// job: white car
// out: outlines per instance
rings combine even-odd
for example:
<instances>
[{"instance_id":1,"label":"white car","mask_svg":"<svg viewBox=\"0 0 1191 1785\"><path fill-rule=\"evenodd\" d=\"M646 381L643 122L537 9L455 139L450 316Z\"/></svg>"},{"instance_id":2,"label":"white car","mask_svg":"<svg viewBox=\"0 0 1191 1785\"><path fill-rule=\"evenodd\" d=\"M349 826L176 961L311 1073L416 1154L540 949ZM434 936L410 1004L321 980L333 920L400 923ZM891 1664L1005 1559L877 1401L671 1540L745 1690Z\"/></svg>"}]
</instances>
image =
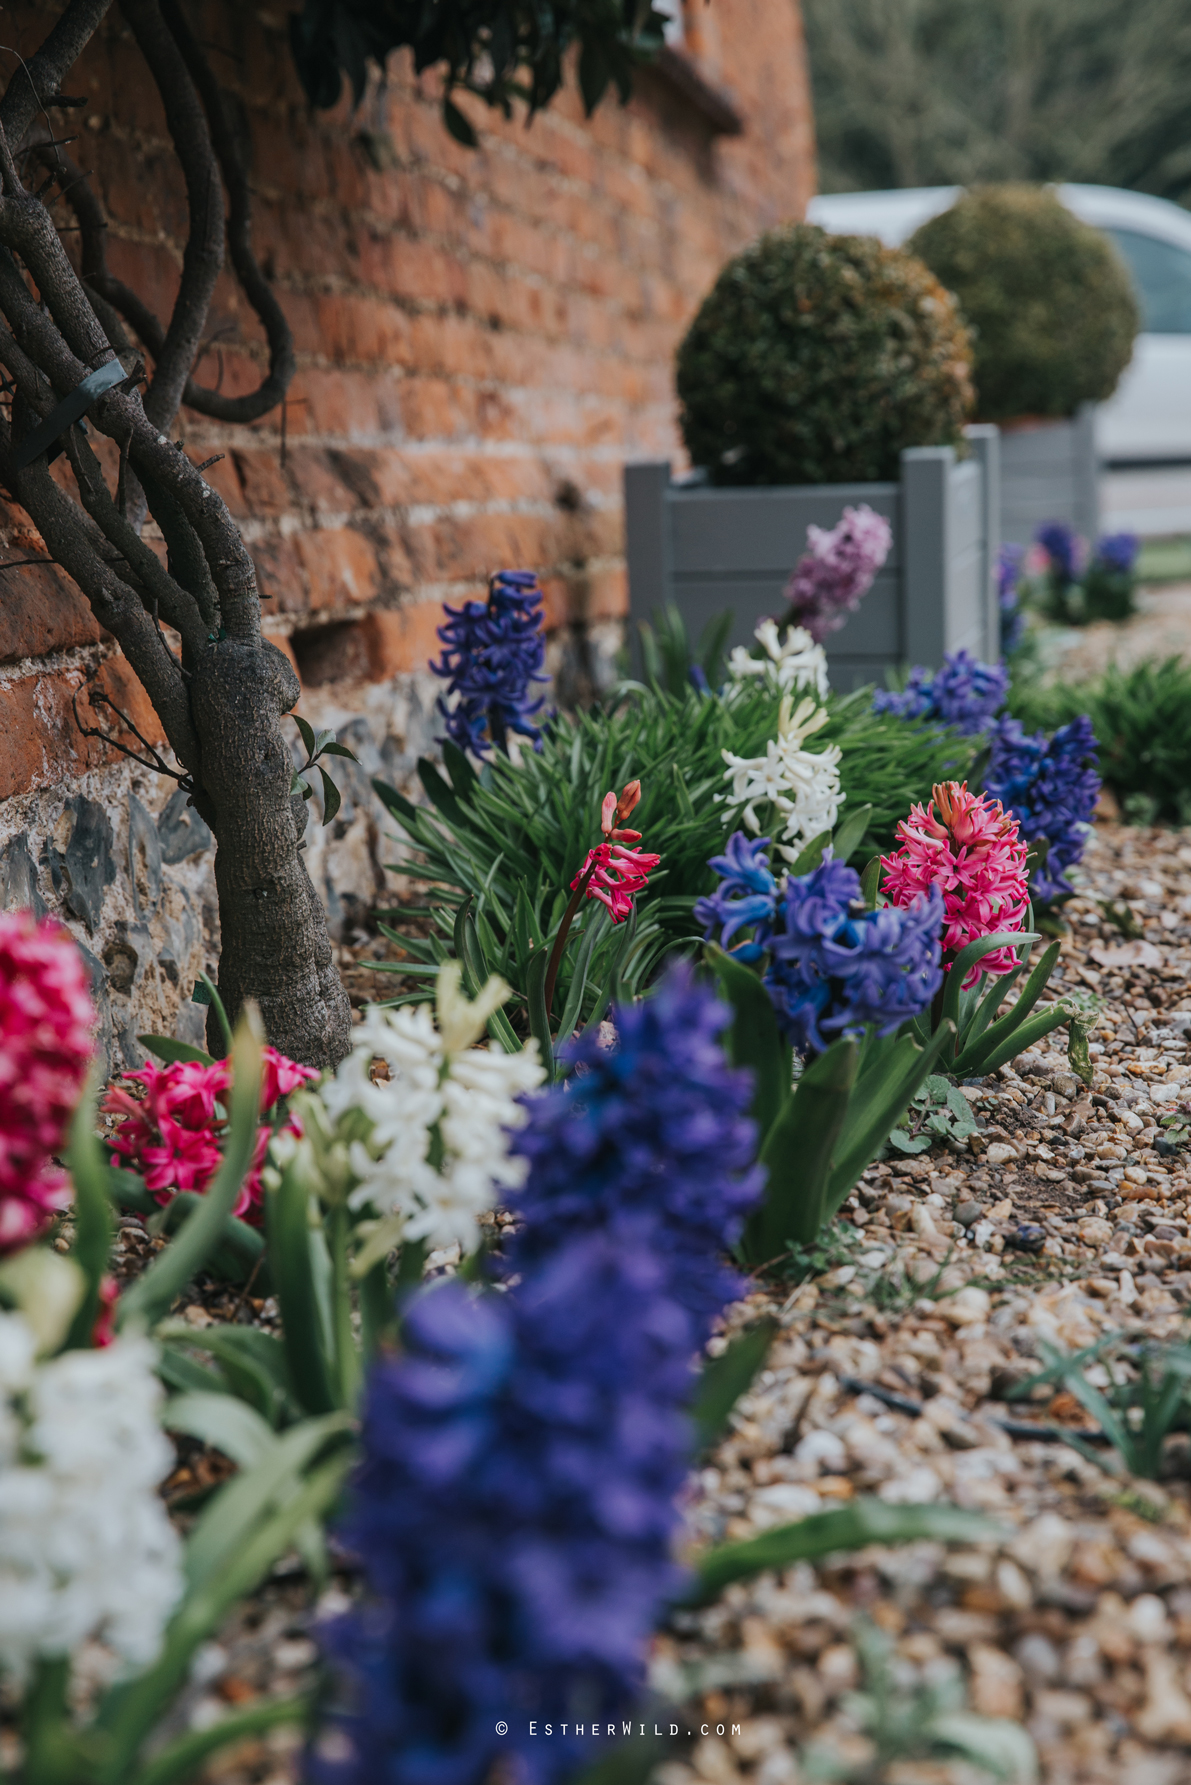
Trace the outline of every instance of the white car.
<instances>
[{"instance_id":1,"label":"white car","mask_svg":"<svg viewBox=\"0 0 1191 1785\"><path fill-rule=\"evenodd\" d=\"M1096 435L1100 457L1108 471L1191 468L1191 213L1168 201L1132 191L1096 185L1061 184L1056 195L1072 213L1110 235L1130 269L1143 316L1132 360L1112 397L1097 410ZM958 185L927 188L821 195L811 200L806 217L834 234L876 235L889 246L901 246L922 223L950 208L963 191Z\"/></svg>"}]
</instances>

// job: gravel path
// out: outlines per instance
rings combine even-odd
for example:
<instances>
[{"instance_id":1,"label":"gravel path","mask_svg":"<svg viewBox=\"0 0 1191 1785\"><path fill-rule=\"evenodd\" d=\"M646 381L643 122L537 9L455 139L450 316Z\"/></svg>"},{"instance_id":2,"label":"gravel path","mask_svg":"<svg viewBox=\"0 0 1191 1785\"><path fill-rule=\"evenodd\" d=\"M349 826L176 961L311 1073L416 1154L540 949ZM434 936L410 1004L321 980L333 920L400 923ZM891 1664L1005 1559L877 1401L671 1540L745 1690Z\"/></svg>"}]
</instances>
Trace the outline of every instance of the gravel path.
<instances>
[{"instance_id":1,"label":"gravel path","mask_svg":"<svg viewBox=\"0 0 1191 1785\"><path fill-rule=\"evenodd\" d=\"M1037 1744L1045 1785L1186 1785L1191 1773L1191 1453L1186 1435L1169 1440L1162 1485L1111 1475L1064 1443L1009 1434L1002 1421L1087 1429L1090 1419L1068 1391L1035 1390L1035 1402L1005 1406L1005 1393L1037 1370L1040 1340L1077 1350L1108 1333L1179 1338L1191 1297L1190 1176L1182 1154L1158 1153L1159 1121L1191 1088L1186 1039L1191 1019L1191 839L1188 834L1099 826L1090 844L1058 983L1091 987L1105 1002L1093 1041L1095 1076L1091 1095L1069 1072L1062 1046L1041 1045L983 1084L965 1087L982 1129L964 1152L946 1148L872 1167L831 1235L827 1267L781 1296L759 1293L734 1312L732 1326L775 1312L783 1325L763 1378L735 1415L735 1430L701 1472L689 1519L696 1540L743 1537L865 1492L890 1503L943 1499L994 1515L1005 1534L984 1544L873 1549L829 1565L764 1576L659 1639L653 1674L658 1689L689 1701L680 1726L713 1730L666 1770L660 1785L791 1785L815 1775L798 1760L810 1742L829 1745L863 1777L867 1745L847 1716L845 1695L857 1685L856 1621L867 1618L891 1640L891 1676L906 1692L954 1688L974 1711L1024 1722ZM889 1768L890 1785L957 1784L982 1777L965 1764L913 1760ZM1101 902L1131 916L1132 938L1104 919Z\"/></svg>"}]
</instances>

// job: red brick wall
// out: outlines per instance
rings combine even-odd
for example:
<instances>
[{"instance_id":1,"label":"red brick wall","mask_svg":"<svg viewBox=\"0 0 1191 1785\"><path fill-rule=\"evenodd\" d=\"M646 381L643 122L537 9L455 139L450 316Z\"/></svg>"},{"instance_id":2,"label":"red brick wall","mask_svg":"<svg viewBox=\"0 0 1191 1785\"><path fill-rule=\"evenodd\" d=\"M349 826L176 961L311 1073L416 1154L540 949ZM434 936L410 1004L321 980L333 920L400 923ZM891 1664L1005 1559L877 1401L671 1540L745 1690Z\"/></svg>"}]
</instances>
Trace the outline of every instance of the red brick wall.
<instances>
[{"instance_id":1,"label":"red brick wall","mask_svg":"<svg viewBox=\"0 0 1191 1785\"><path fill-rule=\"evenodd\" d=\"M811 116L795 0L690 0L689 44L702 71L735 100L746 126L739 137L714 136L702 113L660 74L644 74L628 109L609 99L588 123L572 87L528 129L467 101L482 140L474 153L454 144L442 127L431 81L415 82L404 57L395 59L388 88L360 111L309 115L286 51L284 12L212 3L203 21L214 64L251 123L258 251L292 321L299 355L281 454L281 415L235 430L185 415L178 426L194 456L228 455L210 474L251 540L273 630L295 634L299 662L310 679L384 678L425 664L441 600L476 591L493 567L536 566L548 585L550 626L611 619L625 612L620 475L624 458L678 451L670 367L676 340L723 259L765 226L800 215L813 183ZM66 87L89 103L69 116L79 165L89 169L108 209L110 265L166 311L175 286L186 218L160 103L116 11ZM53 573L15 569L0 581L0 799L102 764L107 752L77 735L68 696L95 660L98 633L79 594ZM213 314L226 390L248 386L263 358L260 330L230 282L219 290ZM18 4L6 13L6 34L26 52L40 41L56 10ZM11 515L4 557L28 555L31 534ZM219 374L215 350L199 369L208 383ZM329 622L362 619L368 624L316 633Z\"/></svg>"}]
</instances>

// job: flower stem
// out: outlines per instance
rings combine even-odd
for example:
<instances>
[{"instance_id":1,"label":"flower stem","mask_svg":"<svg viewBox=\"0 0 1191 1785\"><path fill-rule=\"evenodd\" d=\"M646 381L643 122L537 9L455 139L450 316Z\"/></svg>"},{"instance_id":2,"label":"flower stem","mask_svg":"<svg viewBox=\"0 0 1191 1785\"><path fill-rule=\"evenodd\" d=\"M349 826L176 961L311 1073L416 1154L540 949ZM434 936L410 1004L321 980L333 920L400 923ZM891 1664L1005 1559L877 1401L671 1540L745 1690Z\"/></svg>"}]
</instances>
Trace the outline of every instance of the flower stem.
<instances>
[{"instance_id":1,"label":"flower stem","mask_svg":"<svg viewBox=\"0 0 1191 1785\"><path fill-rule=\"evenodd\" d=\"M331 1297L335 1376L341 1407L350 1410L354 1408L358 1386L359 1360L352 1328L352 1316L348 1253L348 1213L345 1205L341 1202L332 1206L326 1217L327 1237L332 1266Z\"/></svg>"},{"instance_id":2,"label":"flower stem","mask_svg":"<svg viewBox=\"0 0 1191 1785\"><path fill-rule=\"evenodd\" d=\"M547 1018L551 1015L553 996L560 964L571 925L596 869L597 861L593 859L586 873L574 890L563 915L553 946L547 970L544 989L544 1000Z\"/></svg>"}]
</instances>

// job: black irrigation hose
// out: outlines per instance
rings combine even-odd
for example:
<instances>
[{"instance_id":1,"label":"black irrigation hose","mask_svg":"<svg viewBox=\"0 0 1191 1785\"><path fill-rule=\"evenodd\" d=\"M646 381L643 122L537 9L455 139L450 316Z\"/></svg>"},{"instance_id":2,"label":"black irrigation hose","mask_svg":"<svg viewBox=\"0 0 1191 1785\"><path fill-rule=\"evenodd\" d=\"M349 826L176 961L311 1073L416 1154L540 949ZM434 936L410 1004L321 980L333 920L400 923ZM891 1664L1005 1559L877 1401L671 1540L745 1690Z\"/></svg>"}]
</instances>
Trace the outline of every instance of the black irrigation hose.
<instances>
[{"instance_id":1,"label":"black irrigation hose","mask_svg":"<svg viewBox=\"0 0 1191 1785\"><path fill-rule=\"evenodd\" d=\"M1107 1445L1111 1442L1099 1427L1063 1429L1007 1419L995 1418L991 1421L1012 1438L1045 1442L1063 1442L1070 1435L1090 1443ZM874 1384L855 1377L847 1376L841 1379L841 1386L852 1394L866 1393L895 1410L915 1418L923 1414L923 1404Z\"/></svg>"}]
</instances>

